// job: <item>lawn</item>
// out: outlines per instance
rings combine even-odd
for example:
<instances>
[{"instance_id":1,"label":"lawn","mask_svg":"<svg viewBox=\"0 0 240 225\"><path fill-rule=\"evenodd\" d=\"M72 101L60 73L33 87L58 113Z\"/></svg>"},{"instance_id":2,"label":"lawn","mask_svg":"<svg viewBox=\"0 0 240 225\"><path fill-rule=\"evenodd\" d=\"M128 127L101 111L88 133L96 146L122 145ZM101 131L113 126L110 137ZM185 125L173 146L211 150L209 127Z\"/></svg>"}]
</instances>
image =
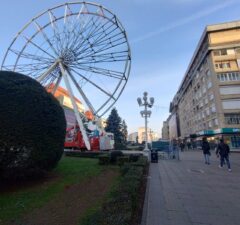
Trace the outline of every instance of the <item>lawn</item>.
<instances>
[{"instance_id":1,"label":"lawn","mask_svg":"<svg viewBox=\"0 0 240 225\"><path fill-rule=\"evenodd\" d=\"M54 171L50 173L48 177L39 181L25 183L20 186L9 187L7 190L0 190L0 224L10 224L17 221L26 224L49 224L53 225L61 222L65 219L70 219L75 224L88 210L97 205L95 203L102 200L102 199L110 189L112 185L118 177L118 173L116 169L98 166L98 159L75 158L71 157L63 157ZM44 216L46 221L42 221Z\"/></svg>"}]
</instances>

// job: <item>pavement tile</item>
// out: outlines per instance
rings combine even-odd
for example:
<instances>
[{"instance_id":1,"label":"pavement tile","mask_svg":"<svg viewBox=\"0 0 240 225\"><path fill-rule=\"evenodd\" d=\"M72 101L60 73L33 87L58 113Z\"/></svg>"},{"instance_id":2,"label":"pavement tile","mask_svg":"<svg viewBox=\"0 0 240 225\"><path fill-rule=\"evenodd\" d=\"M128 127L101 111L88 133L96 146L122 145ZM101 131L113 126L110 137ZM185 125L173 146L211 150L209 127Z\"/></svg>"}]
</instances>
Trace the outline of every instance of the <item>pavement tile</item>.
<instances>
[{"instance_id":1,"label":"pavement tile","mask_svg":"<svg viewBox=\"0 0 240 225\"><path fill-rule=\"evenodd\" d=\"M212 157L210 166L203 165L203 157L201 152L197 151L181 152L181 161L160 160L158 164L151 164L150 169L150 176L149 183L148 200L145 204L146 221L144 225L240 225L240 175L240 154L232 154L231 157L233 172L229 173L224 167L221 171L218 167L219 162L217 158Z\"/></svg>"}]
</instances>

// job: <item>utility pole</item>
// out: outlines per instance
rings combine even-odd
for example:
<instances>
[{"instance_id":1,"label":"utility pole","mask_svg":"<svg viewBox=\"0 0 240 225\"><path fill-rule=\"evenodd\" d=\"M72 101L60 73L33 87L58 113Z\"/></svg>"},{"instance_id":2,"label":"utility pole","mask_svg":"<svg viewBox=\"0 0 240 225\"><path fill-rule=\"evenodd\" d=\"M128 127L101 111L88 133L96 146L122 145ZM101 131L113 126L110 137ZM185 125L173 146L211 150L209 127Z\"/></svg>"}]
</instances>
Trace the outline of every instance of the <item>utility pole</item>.
<instances>
[{"instance_id":1,"label":"utility pole","mask_svg":"<svg viewBox=\"0 0 240 225\"><path fill-rule=\"evenodd\" d=\"M149 162L150 160L150 151L148 147L148 141L147 124L147 118L151 116L151 111L147 109L149 108L147 107L151 108L153 106L154 102L154 98L152 97L150 98L150 102L148 102L148 93L146 92L143 93L143 97L141 100L140 96L138 99L137 97L137 101L139 105L140 106L144 106L144 110L139 112L144 119L145 117L145 146L144 151L147 155Z\"/></svg>"}]
</instances>

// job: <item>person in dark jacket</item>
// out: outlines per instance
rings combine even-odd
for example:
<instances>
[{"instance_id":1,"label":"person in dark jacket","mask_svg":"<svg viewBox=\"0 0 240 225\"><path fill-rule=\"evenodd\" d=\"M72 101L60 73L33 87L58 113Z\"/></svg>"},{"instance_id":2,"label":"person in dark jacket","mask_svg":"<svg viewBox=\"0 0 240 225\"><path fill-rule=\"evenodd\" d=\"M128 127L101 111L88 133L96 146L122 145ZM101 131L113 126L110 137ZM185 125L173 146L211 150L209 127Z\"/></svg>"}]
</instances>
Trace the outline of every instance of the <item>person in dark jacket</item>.
<instances>
[{"instance_id":1,"label":"person in dark jacket","mask_svg":"<svg viewBox=\"0 0 240 225\"><path fill-rule=\"evenodd\" d=\"M231 167L229 159L230 149L228 145L228 144L225 143L223 139L220 139L220 142L217 147L216 153L219 158L219 154L220 156L220 163L219 167L222 168L225 160L226 164L227 162L228 170L231 171Z\"/></svg>"},{"instance_id":2,"label":"person in dark jacket","mask_svg":"<svg viewBox=\"0 0 240 225\"><path fill-rule=\"evenodd\" d=\"M202 141L202 148L205 160L205 164L208 164L209 166L210 162L210 154L211 156L210 151L210 147L209 143L206 138L205 136Z\"/></svg>"}]
</instances>

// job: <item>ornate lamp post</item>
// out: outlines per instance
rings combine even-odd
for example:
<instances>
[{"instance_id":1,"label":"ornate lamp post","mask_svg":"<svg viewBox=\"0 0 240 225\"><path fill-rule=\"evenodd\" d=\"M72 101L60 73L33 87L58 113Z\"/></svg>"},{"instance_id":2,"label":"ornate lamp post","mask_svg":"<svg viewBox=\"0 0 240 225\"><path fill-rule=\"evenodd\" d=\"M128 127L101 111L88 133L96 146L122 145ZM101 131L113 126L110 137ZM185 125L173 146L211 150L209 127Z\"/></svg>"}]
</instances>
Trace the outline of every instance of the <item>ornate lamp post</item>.
<instances>
[{"instance_id":1,"label":"ornate lamp post","mask_svg":"<svg viewBox=\"0 0 240 225\"><path fill-rule=\"evenodd\" d=\"M137 98L137 103L138 101L139 106L144 106L144 110L140 111L141 116L145 118L145 146L144 150L147 154L148 158L149 161L150 159L150 154L149 154L150 152L148 147L148 143L147 126L147 118L151 116L151 111L147 109L149 108L147 107L151 108L153 106L154 102L154 98L152 97L150 98L150 102L148 102L148 94L149 93L145 92L143 94L143 102L142 100L139 96L139 98Z\"/></svg>"}]
</instances>

